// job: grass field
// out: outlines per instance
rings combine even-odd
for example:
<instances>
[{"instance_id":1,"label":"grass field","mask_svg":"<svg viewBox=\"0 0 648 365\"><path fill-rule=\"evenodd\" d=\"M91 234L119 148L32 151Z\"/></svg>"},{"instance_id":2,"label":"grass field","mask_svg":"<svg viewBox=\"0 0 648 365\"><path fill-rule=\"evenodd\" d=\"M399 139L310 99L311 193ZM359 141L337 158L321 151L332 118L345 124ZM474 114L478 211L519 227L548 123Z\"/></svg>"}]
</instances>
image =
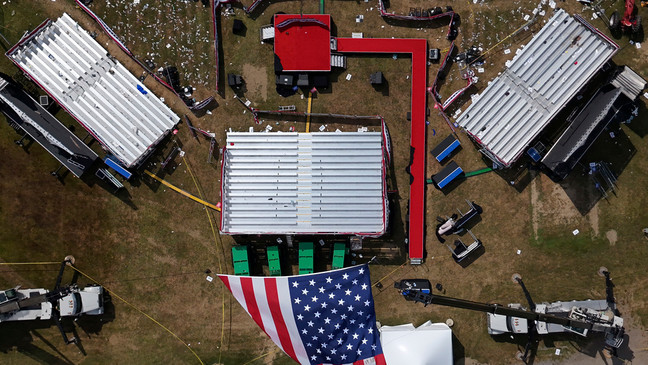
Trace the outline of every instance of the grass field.
<instances>
[{"instance_id":1,"label":"grass field","mask_svg":"<svg viewBox=\"0 0 648 365\"><path fill-rule=\"evenodd\" d=\"M603 138L586 160L627 145L636 150L619 177L617 194L592 204L581 193L590 181L577 169L572 180L559 185L537 173L520 188L511 187L508 178L492 173L470 178L446 195L432 188L426 192L427 261L421 266L406 265L403 228L410 179L404 169L409 161L409 125L404 116L409 109L411 72L409 57L349 57L347 71L333 73L331 91L319 93L313 103L313 112L384 116L390 129L395 159L390 179L396 191L392 210L398 211L390 233L381 240L370 240L368 249L387 243L398 246L396 259L371 265L373 281L383 280L384 289L374 288L377 317L385 325L454 319L455 359L460 363L510 364L523 339L491 338L486 332L486 315L463 310L406 303L391 286L394 280L419 277L443 284L446 295L478 301L497 303L525 302L522 291L511 280L512 273L520 273L537 302L605 297L604 280L596 274L600 265L608 268L616 285L615 293L630 332L631 351L624 353L623 361L642 360L642 336L648 324L648 281L643 277L648 242L640 232L648 220L646 187L648 183L648 114L644 99L640 114L616 139ZM71 254L77 258L77 267L167 327L191 347L206 364L291 364L217 281L208 283L205 271L231 273L231 237L213 235L209 217L215 222L220 216L146 178L138 178L116 197L91 180L88 185L69 175L60 182L48 174L58 165L37 143L22 149L12 142L19 137L6 123L0 125L0 262L58 261ZM113 295L105 321L86 319L65 325L81 339L81 347L64 345L52 323L0 323L0 363L21 364L198 363L186 346ZM210 10L195 2L95 0L92 7L142 60L151 57L157 66L174 65L181 71L182 84L195 86L197 100L215 94L214 61ZM275 92L272 46L259 44L258 31L276 12L319 13L318 1L270 1L249 18L235 5L235 16L220 16L223 59L222 79L228 72L241 73L246 81L245 96L258 108L275 109L280 105L295 105L298 111L305 111L307 103L299 94L284 99ZM492 0L479 4L460 0L447 2L462 16L458 45L461 50L474 44L489 49L523 24L537 1ZM325 0L326 11L332 14L339 37L362 31L366 37L428 38L430 47L448 49L445 21L421 27L383 21L376 10L377 2ZM146 167L156 173L166 152L178 142L187 154L160 176L181 188L199 195L192 174L206 200L215 203L219 200L220 164L207 164L209 141L193 139L183 123L177 136L166 142ZM465 269L455 264L446 248L434 238L435 217L466 208L464 199L472 199L484 207L484 215L472 231L484 242L485 253ZM55 19L65 10L88 30L100 32L95 23L68 0L8 0L0 6L0 32L13 44L48 17ZM225 88L212 115L192 119L196 126L215 132L219 148L224 144L226 130L262 130L270 123L275 130L304 129L302 121L265 120L257 126L229 88ZM57 265L0 266L0 287L53 287ZM564 360L580 351L602 360L582 339L559 337L541 341L536 362ZM551 13L529 30L500 44L487 59L480 81L470 92L481 91L512 56L503 54L505 48L518 49ZM637 49L626 36L616 40L623 47L614 61L627 64L648 79L648 47ZM468 172L487 166L464 133L458 134L464 149L453 158ZM429 150L450 132L445 121L431 113L427 140ZM181 102L149 77L144 82L179 114L191 114ZM143 72L102 34L97 39L137 76ZM440 93L446 97L464 84L454 66ZM392 0L389 9L404 14L412 7L428 6L424 0ZM376 91L367 83L370 73L381 70L389 84L387 92ZM62 110L55 116L84 138L86 132ZM558 5L591 19L591 11L570 0ZM248 29L245 36L232 35L232 20L241 19ZM329 129L355 130L356 126L315 121L311 131L326 123ZM0 57L0 72L20 76L6 57ZM427 174L437 172L441 167L428 157ZM623 7L621 1L605 1L606 10ZM427 76L430 84L438 66L432 65ZM604 22L597 18L591 23L603 30ZM365 14L363 23L354 22L357 14ZM561 357L553 355L555 347L563 350Z\"/></svg>"}]
</instances>

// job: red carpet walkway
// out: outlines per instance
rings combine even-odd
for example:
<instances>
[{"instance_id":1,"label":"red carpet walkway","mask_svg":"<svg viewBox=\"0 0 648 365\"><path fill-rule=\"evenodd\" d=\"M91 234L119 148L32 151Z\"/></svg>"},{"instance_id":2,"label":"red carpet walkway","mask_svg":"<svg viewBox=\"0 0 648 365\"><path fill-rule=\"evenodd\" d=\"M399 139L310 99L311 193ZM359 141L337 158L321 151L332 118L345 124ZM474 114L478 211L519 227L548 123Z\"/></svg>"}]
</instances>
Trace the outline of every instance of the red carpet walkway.
<instances>
[{"instance_id":1,"label":"red carpet walkway","mask_svg":"<svg viewBox=\"0 0 648 365\"><path fill-rule=\"evenodd\" d=\"M419 264L423 261L424 246L425 208L425 201L426 135L426 111L427 105L426 101L427 69L427 41L423 39L391 39L369 38L337 38L337 51L344 53L407 53L412 55L412 67L411 116L411 146L413 150L410 170L413 180L410 186L409 213L409 256L411 264Z\"/></svg>"}]
</instances>

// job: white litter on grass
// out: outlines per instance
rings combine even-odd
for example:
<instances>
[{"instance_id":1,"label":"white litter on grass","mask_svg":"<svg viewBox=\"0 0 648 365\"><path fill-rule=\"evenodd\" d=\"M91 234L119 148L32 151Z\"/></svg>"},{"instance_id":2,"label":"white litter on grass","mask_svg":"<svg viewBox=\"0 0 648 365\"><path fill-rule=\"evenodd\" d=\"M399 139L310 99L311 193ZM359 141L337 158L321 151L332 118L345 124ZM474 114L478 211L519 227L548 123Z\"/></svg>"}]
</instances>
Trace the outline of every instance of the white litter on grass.
<instances>
[{"instance_id":1,"label":"white litter on grass","mask_svg":"<svg viewBox=\"0 0 648 365\"><path fill-rule=\"evenodd\" d=\"M648 99L648 92L646 92L643 94L644 98Z\"/></svg>"},{"instance_id":2,"label":"white litter on grass","mask_svg":"<svg viewBox=\"0 0 648 365\"><path fill-rule=\"evenodd\" d=\"M504 52L504 54L510 54L511 52L511 50L509 49L505 49Z\"/></svg>"},{"instance_id":3,"label":"white litter on grass","mask_svg":"<svg viewBox=\"0 0 648 365\"><path fill-rule=\"evenodd\" d=\"M319 128L319 131L322 132L327 128L323 125L322 124Z\"/></svg>"},{"instance_id":4,"label":"white litter on grass","mask_svg":"<svg viewBox=\"0 0 648 365\"><path fill-rule=\"evenodd\" d=\"M561 354L561 349L557 348L555 351L555 355L557 355L557 356Z\"/></svg>"},{"instance_id":5,"label":"white litter on grass","mask_svg":"<svg viewBox=\"0 0 648 365\"><path fill-rule=\"evenodd\" d=\"M166 48L170 48L171 46L171 44L167 43L166 46Z\"/></svg>"},{"instance_id":6,"label":"white litter on grass","mask_svg":"<svg viewBox=\"0 0 648 365\"><path fill-rule=\"evenodd\" d=\"M530 18L531 17L527 14L528 15L525 15L523 19L525 20L523 21L528 21Z\"/></svg>"},{"instance_id":7,"label":"white litter on grass","mask_svg":"<svg viewBox=\"0 0 648 365\"><path fill-rule=\"evenodd\" d=\"M553 9L555 9L556 5L556 4L557 3L552 0L550 1L549 2L549 7Z\"/></svg>"},{"instance_id":8,"label":"white litter on grass","mask_svg":"<svg viewBox=\"0 0 648 365\"><path fill-rule=\"evenodd\" d=\"M478 73L484 73L485 72L484 68L479 68L477 69Z\"/></svg>"},{"instance_id":9,"label":"white litter on grass","mask_svg":"<svg viewBox=\"0 0 648 365\"><path fill-rule=\"evenodd\" d=\"M638 49L642 48L641 47L641 43L637 42L636 44L635 42L635 47Z\"/></svg>"},{"instance_id":10,"label":"white litter on grass","mask_svg":"<svg viewBox=\"0 0 648 365\"><path fill-rule=\"evenodd\" d=\"M265 129L266 131L270 131L274 128L272 126L268 125L267 125Z\"/></svg>"},{"instance_id":11,"label":"white litter on grass","mask_svg":"<svg viewBox=\"0 0 648 365\"><path fill-rule=\"evenodd\" d=\"M517 251L517 255L520 255L522 251L518 249Z\"/></svg>"},{"instance_id":12,"label":"white litter on grass","mask_svg":"<svg viewBox=\"0 0 648 365\"><path fill-rule=\"evenodd\" d=\"M579 234L581 232L577 229L576 229L572 232L574 236Z\"/></svg>"},{"instance_id":13,"label":"white litter on grass","mask_svg":"<svg viewBox=\"0 0 648 365\"><path fill-rule=\"evenodd\" d=\"M136 5L140 3L140 0L133 0L133 5ZM56 0L52 0L54 1Z\"/></svg>"},{"instance_id":14,"label":"white litter on grass","mask_svg":"<svg viewBox=\"0 0 648 365\"><path fill-rule=\"evenodd\" d=\"M507 68L511 66L512 62L513 61L507 60L505 63L505 65Z\"/></svg>"},{"instance_id":15,"label":"white litter on grass","mask_svg":"<svg viewBox=\"0 0 648 365\"><path fill-rule=\"evenodd\" d=\"M351 80L352 76L350 73L346 75L346 80Z\"/></svg>"},{"instance_id":16,"label":"white litter on grass","mask_svg":"<svg viewBox=\"0 0 648 365\"><path fill-rule=\"evenodd\" d=\"M212 282L213 281L213 277L209 276L207 276L206 279L208 282Z\"/></svg>"}]
</instances>

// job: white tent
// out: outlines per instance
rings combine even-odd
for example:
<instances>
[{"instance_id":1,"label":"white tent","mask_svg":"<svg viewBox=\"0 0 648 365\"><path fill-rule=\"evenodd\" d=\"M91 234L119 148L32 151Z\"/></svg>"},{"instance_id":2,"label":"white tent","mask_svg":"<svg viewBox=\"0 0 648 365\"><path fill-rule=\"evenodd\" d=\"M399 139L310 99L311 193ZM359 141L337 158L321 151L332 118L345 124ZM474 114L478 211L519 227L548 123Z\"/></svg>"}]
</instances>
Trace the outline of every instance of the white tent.
<instances>
[{"instance_id":1,"label":"white tent","mask_svg":"<svg viewBox=\"0 0 648 365\"><path fill-rule=\"evenodd\" d=\"M7 53L8 57L52 97L117 158L128 168L141 162L155 146L159 142L170 132L179 121L179 117L156 96L126 68L109 54L105 48L74 20L68 14L64 13L59 19L53 22L48 20L28 36L25 37Z\"/></svg>"},{"instance_id":2,"label":"white tent","mask_svg":"<svg viewBox=\"0 0 648 365\"><path fill-rule=\"evenodd\" d=\"M452 330L445 324L426 322L417 328L410 324L406 324L395 326L383 326L379 329L380 335L381 343L387 364L428 365L451 365L455 362L453 361L452 340Z\"/></svg>"}]
</instances>

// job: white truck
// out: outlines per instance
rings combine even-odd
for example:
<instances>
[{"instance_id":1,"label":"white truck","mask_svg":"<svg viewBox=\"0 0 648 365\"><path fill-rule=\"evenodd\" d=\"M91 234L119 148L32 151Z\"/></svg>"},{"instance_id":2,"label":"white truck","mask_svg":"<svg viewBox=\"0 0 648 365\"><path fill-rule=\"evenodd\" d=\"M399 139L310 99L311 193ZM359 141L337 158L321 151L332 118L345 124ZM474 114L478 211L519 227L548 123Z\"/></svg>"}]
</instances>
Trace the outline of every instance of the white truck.
<instances>
[{"instance_id":1,"label":"white truck","mask_svg":"<svg viewBox=\"0 0 648 365\"><path fill-rule=\"evenodd\" d=\"M579 320L594 324L592 330L596 331L605 332L605 328L623 327L623 319L615 314L610 308L606 300L587 300L583 301L575 301L547 303L536 304L535 313L545 314ZM497 335L509 333L518 334L527 334L529 331L529 319L498 314L487 313L488 333L492 335ZM589 330L582 328L578 328L557 324L540 321L534 321L535 327L539 335L554 333L572 332L582 336L587 336ZM512 303L507 306L513 309L527 310L520 303Z\"/></svg>"},{"instance_id":2,"label":"white truck","mask_svg":"<svg viewBox=\"0 0 648 365\"><path fill-rule=\"evenodd\" d=\"M77 317L81 315L100 315L104 313L103 287L96 285L91 285L81 289L76 284L57 292L51 292L46 289L22 289L18 287L0 292L0 322L31 320L48 320L52 318L54 310L58 311L60 317Z\"/></svg>"}]
</instances>

